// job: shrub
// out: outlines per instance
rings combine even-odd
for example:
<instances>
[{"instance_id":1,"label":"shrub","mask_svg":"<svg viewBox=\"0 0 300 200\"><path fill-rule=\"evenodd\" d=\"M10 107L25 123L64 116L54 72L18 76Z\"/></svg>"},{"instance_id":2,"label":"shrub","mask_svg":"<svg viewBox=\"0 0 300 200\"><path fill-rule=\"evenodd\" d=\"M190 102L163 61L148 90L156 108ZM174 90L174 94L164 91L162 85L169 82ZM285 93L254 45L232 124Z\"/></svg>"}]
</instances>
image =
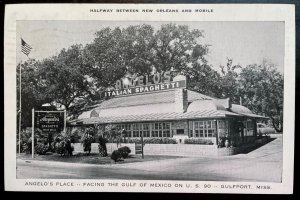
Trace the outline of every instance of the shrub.
<instances>
[{"instance_id":1,"label":"shrub","mask_svg":"<svg viewBox=\"0 0 300 200\"><path fill-rule=\"evenodd\" d=\"M96 141L95 140L94 137L88 134L86 134L82 137L81 142L83 146L83 150L86 152L88 152L88 156L90 154L91 150L91 146L92 142Z\"/></svg>"},{"instance_id":2,"label":"shrub","mask_svg":"<svg viewBox=\"0 0 300 200\"><path fill-rule=\"evenodd\" d=\"M38 143L35 147L35 152L39 155L45 155L49 148L49 146L42 143Z\"/></svg>"},{"instance_id":3,"label":"shrub","mask_svg":"<svg viewBox=\"0 0 300 200\"><path fill-rule=\"evenodd\" d=\"M126 159L126 157L127 159L130 152L131 154L131 151L129 147L125 146L124 147L120 147L118 150L122 158Z\"/></svg>"},{"instance_id":4,"label":"shrub","mask_svg":"<svg viewBox=\"0 0 300 200\"><path fill-rule=\"evenodd\" d=\"M99 153L101 157L106 157L107 155L107 149L106 147L107 139L101 136L98 136L98 147Z\"/></svg>"},{"instance_id":5,"label":"shrub","mask_svg":"<svg viewBox=\"0 0 300 200\"><path fill-rule=\"evenodd\" d=\"M21 136L20 142L21 152L26 152L24 153L29 154L31 153L32 145L32 140L31 135L32 135L31 131L26 131L24 130L22 131L20 136ZM39 133L37 129L35 132L34 143L35 147L37 145L38 141L39 137L38 139ZM19 137L17 137L17 152L19 147L18 145L19 145L18 141L19 143Z\"/></svg>"},{"instance_id":6,"label":"shrub","mask_svg":"<svg viewBox=\"0 0 300 200\"><path fill-rule=\"evenodd\" d=\"M77 130L73 131L71 134L70 132L69 138L70 136L71 143L76 143L80 142L81 137L81 133L80 135L79 130Z\"/></svg>"},{"instance_id":7,"label":"shrub","mask_svg":"<svg viewBox=\"0 0 300 200\"><path fill-rule=\"evenodd\" d=\"M65 152L65 148L64 143L62 140L61 142L57 142L55 146L56 153L61 154L59 155L63 155Z\"/></svg>"},{"instance_id":8,"label":"shrub","mask_svg":"<svg viewBox=\"0 0 300 200\"><path fill-rule=\"evenodd\" d=\"M155 137L151 138L145 138L144 140L144 144L177 144L176 140L173 138L164 138ZM141 143L141 139L139 138L132 138L134 139L130 139L129 138L128 143L139 143L139 144Z\"/></svg>"},{"instance_id":9,"label":"shrub","mask_svg":"<svg viewBox=\"0 0 300 200\"><path fill-rule=\"evenodd\" d=\"M27 153L25 154L30 154L32 151L32 141L31 137L27 139L27 141L25 140L21 141L21 151Z\"/></svg>"},{"instance_id":10,"label":"shrub","mask_svg":"<svg viewBox=\"0 0 300 200\"><path fill-rule=\"evenodd\" d=\"M67 154L66 153L71 156L72 156L73 150L74 152L74 147L71 146L71 139L68 137L66 137L61 135L56 138L55 139L55 150L58 154L63 155Z\"/></svg>"},{"instance_id":11,"label":"shrub","mask_svg":"<svg viewBox=\"0 0 300 200\"><path fill-rule=\"evenodd\" d=\"M129 143L141 143L141 139L139 138L130 138L126 141Z\"/></svg>"},{"instance_id":12,"label":"shrub","mask_svg":"<svg viewBox=\"0 0 300 200\"><path fill-rule=\"evenodd\" d=\"M211 140L207 139L200 139L188 138L190 139L185 139L184 142L186 144L195 144L208 145L212 145L213 143Z\"/></svg>"},{"instance_id":13,"label":"shrub","mask_svg":"<svg viewBox=\"0 0 300 200\"><path fill-rule=\"evenodd\" d=\"M116 151L113 151L111 155L111 159L115 161L116 162L120 160L122 156L121 155L119 151L118 150L114 150Z\"/></svg>"},{"instance_id":14,"label":"shrub","mask_svg":"<svg viewBox=\"0 0 300 200\"><path fill-rule=\"evenodd\" d=\"M175 139L171 138L146 138L144 142L144 143L149 144L175 144L177 143Z\"/></svg>"}]
</instances>

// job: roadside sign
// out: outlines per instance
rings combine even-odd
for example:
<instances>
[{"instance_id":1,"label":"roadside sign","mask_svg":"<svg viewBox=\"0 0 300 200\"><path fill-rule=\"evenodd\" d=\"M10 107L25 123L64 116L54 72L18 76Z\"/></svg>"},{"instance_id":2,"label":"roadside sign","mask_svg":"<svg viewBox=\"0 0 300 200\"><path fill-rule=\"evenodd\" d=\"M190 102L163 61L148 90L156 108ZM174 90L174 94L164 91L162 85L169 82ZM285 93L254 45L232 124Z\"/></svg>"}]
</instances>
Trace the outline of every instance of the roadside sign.
<instances>
[{"instance_id":1,"label":"roadside sign","mask_svg":"<svg viewBox=\"0 0 300 200\"><path fill-rule=\"evenodd\" d=\"M38 113L37 118L37 128L39 128L44 132L61 132L59 131L63 130L64 122L64 113L60 113Z\"/></svg>"}]
</instances>

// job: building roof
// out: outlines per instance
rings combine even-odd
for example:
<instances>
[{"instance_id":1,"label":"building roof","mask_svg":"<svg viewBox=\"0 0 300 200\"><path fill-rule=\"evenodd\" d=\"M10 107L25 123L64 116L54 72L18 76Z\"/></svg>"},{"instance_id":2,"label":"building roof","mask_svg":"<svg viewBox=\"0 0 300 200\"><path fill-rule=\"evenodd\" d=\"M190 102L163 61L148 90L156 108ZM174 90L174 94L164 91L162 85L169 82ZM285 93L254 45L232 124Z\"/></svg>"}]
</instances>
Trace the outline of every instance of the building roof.
<instances>
[{"instance_id":1,"label":"building roof","mask_svg":"<svg viewBox=\"0 0 300 200\"><path fill-rule=\"evenodd\" d=\"M77 120L71 121L71 124L81 123L85 124L104 123L115 123L138 122L174 120L186 119L209 118L223 118L229 116L233 116L261 117L261 116L253 114L250 110L243 106L233 104L229 107L229 99L217 99L193 91L187 90L188 106L186 112L175 112L175 90L160 92L129 96L117 97L104 101L96 106L92 110L82 113Z\"/></svg>"},{"instance_id":2,"label":"building roof","mask_svg":"<svg viewBox=\"0 0 300 200\"><path fill-rule=\"evenodd\" d=\"M241 105L236 104L232 104L231 107L231 111L236 113L251 114L252 114L251 110L250 110L247 108Z\"/></svg>"},{"instance_id":3,"label":"building roof","mask_svg":"<svg viewBox=\"0 0 300 200\"><path fill-rule=\"evenodd\" d=\"M98 106L97 109L121 107L130 106L144 105L162 103L167 103L174 102L174 99L175 95L174 90L170 90L172 91L163 91L152 93L141 94L129 96L124 96L112 98L105 101ZM191 102L196 100L213 99L213 98L193 91L187 90L188 92L188 101Z\"/></svg>"},{"instance_id":4,"label":"building roof","mask_svg":"<svg viewBox=\"0 0 300 200\"><path fill-rule=\"evenodd\" d=\"M125 115L119 116L115 115L102 117L95 117L84 119L73 121L76 123L88 124L107 123L117 123L138 122L145 122L160 121L175 120L188 119L209 118L223 118L227 116L242 116L228 111L219 110L221 111L215 110L205 110L203 111L199 111L180 113L173 112L161 113L156 113L137 115Z\"/></svg>"},{"instance_id":5,"label":"building roof","mask_svg":"<svg viewBox=\"0 0 300 200\"><path fill-rule=\"evenodd\" d=\"M235 104L232 104L230 110L231 111L233 112L241 115L244 116L255 118L267 119L269 118L264 116L253 114L251 110L250 110L244 106Z\"/></svg>"},{"instance_id":6,"label":"building roof","mask_svg":"<svg viewBox=\"0 0 300 200\"><path fill-rule=\"evenodd\" d=\"M129 96L117 97L106 100L96 106L93 107L95 108L85 112L83 112L78 118L78 119L82 119L89 118L93 110L104 113L106 109L107 112L116 110L112 108L114 108L123 109L121 108L128 107L146 105L147 105L148 108L151 105L157 104L174 103L174 99L175 95L174 89L170 91L160 92L144 94ZM213 99L213 98L193 91L187 90L188 94L188 102L192 102L196 100L200 100ZM126 110L125 112L124 108L122 113L126 113ZM157 112L161 111L160 110L159 108Z\"/></svg>"},{"instance_id":7,"label":"building roof","mask_svg":"<svg viewBox=\"0 0 300 200\"><path fill-rule=\"evenodd\" d=\"M222 110L226 111L226 109L223 105L219 104L220 103L216 100L212 100L206 99L204 100L196 100L190 103L187 109L187 112L197 111L210 110Z\"/></svg>"}]
</instances>

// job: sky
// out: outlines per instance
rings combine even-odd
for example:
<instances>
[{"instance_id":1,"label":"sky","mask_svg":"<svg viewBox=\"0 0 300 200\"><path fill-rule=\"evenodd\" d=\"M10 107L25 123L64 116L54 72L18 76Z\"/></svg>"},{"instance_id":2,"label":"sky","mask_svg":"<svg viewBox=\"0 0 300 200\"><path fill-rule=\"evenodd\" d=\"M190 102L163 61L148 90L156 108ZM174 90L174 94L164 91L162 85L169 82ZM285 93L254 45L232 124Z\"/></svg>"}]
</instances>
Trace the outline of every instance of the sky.
<instances>
[{"instance_id":1,"label":"sky","mask_svg":"<svg viewBox=\"0 0 300 200\"><path fill-rule=\"evenodd\" d=\"M74 44L84 44L91 43L95 37L95 32L106 27L126 27L130 25L144 24L144 23L152 25L156 31L162 24L171 23L175 23L181 25L188 25L190 29L198 29L204 31L204 37L199 41L203 44L210 44L209 53L206 58L213 67L218 71L220 65L226 65L227 58L233 59L233 64L239 64L243 67L255 63L260 64L265 59L274 64L281 73L283 73L284 65L284 22L193 22L154 22L130 21L126 22L110 21L58 21L53 20L49 21L35 21L17 21L17 62L23 61L27 59L25 55L21 53L20 42L20 37L33 48L28 57L40 60L58 54L62 48L67 48Z\"/></svg>"}]
</instances>

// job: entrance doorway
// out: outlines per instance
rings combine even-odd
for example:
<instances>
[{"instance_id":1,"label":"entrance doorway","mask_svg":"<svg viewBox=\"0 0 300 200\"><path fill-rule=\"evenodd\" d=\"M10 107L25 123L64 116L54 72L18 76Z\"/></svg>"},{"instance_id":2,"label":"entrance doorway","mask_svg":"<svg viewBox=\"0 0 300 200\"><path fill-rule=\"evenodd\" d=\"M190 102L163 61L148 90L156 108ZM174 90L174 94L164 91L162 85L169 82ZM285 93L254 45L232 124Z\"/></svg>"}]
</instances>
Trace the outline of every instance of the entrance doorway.
<instances>
[{"instance_id":1,"label":"entrance doorway","mask_svg":"<svg viewBox=\"0 0 300 200\"><path fill-rule=\"evenodd\" d=\"M183 135L184 133L184 129L177 129L176 132L177 135Z\"/></svg>"}]
</instances>

